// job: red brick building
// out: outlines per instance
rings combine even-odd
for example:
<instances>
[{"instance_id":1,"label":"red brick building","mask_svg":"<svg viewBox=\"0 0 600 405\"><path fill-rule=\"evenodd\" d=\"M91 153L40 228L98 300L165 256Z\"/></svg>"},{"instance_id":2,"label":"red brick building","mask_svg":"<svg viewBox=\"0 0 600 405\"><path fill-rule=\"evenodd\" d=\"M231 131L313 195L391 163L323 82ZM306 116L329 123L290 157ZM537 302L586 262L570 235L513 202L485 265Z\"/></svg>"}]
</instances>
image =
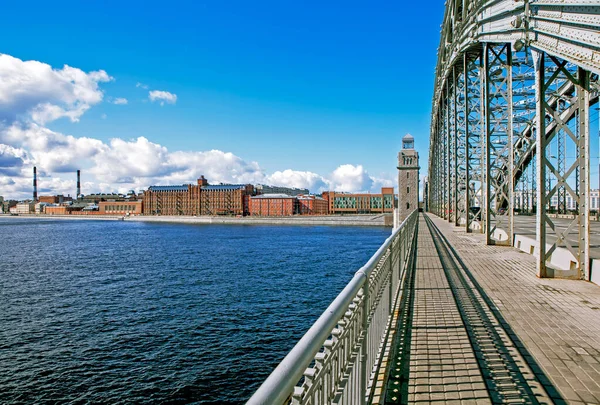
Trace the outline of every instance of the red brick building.
<instances>
[{"instance_id":1,"label":"red brick building","mask_svg":"<svg viewBox=\"0 0 600 405\"><path fill-rule=\"evenodd\" d=\"M117 201L113 202L102 202L98 203L98 211L100 214L111 215L139 215L143 213L142 206L142 201Z\"/></svg>"},{"instance_id":2,"label":"red brick building","mask_svg":"<svg viewBox=\"0 0 600 405\"><path fill-rule=\"evenodd\" d=\"M54 204L61 204L64 202L72 201L72 197L68 196L66 197L62 195L58 195L54 196L39 196L38 201L43 203Z\"/></svg>"},{"instance_id":3,"label":"red brick building","mask_svg":"<svg viewBox=\"0 0 600 405\"><path fill-rule=\"evenodd\" d=\"M309 195L301 195L297 197L298 201L298 214L303 215L327 215L329 212L329 205L328 201L323 198L319 196Z\"/></svg>"},{"instance_id":4,"label":"red brick building","mask_svg":"<svg viewBox=\"0 0 600 405\"><path fill-rule=\"evenodd\" d=\"M198 215L200 199L199 197L200 187L195 185L187 184L189 185L167 186L152 186L144 193L143 202L143 213L149 215Z\"/></svg>"},{"instance_id":5,"label":"red brick building","mask_svg":"<svg viewBox=\"0 0 600 405\"><path fill-rule=\"evenodd\" d=\"M209 185L201 187L200 197L201 203L199 215L249 215L249 199L255 188L251 185L245 185L223 184L221 185Z\"/></svg>"},{"instance_id":6,"label":"red brick building","mask_svg":"<svg viewBox=\"0 0 600 405\"><path fill-rule=\"evenodd\" d=\"M44 213L50 215L66 215L70 213L67 206L46 206L44 209Z\"/></svg>"},{"instance_id":7,"label":"red brick building","mask_svg":"<svg viewBox=\"0 0 600 405\"><path fill-rule=\"evenodd\" d=\"M291 216L297 213L297 208L298 202L297 198L283 194L263 194L265 195L254 196L250 198L250 215L255 216Z\"/></svg>"},{"instance_id":8,"label":"red brick building","mask_svg":"<svg viewBox=\"0 0 600 405\"><path fill-rule=\"evenodd\" d=\"M195 184L168 186L152 186L144 193L143 204L143 214L149 215L249 215L249 197L254 193L254 187L250 185L222 184L218 185L209 185L206 179L202 176Z\"/></svg>"}]
</instances>

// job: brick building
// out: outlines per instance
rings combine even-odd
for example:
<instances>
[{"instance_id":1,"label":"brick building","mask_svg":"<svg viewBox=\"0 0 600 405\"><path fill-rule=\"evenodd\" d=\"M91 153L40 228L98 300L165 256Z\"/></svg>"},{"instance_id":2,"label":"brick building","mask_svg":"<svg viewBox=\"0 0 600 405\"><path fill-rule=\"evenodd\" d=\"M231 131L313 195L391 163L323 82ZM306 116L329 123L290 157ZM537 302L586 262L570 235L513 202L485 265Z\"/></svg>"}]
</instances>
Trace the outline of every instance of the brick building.
<instances>
[{"instance_id":1,"label":"brick building","mask_svg":"<svg viewBox=\"0 0 600 405\"><path fill-rule=\"evenodd\" d=\"M392 213L394 209L394 203L395 199L393 187L383 187L380 194L362 193L341 193L333 191L325 191L322 196L328 202L330 214L364 214L387 213Z\"/></svg>"},{"instance_id":2,"label":"brick building","mask_svg":"<svg viewBox=\"0 0 600 405\"><path fill-rule=\"evenodd\" d=\"M110 202L98 202L98 211L100 214L113 215L140 215L143 211L142 207L143 205L142 201L122 201Z\"/></svg>"},{"instance_id":3,"label":"brick building","mask_svg":"<svg viewBox=\"0 0 600 405\"><path fill-rule=\"evenodd\" d=\"M284 194L265 194L263 195L254 196L250 198L250 215L255 216L291 216L297 213L298 209L298 198Z\"/></svg>"},{"instance_id":4,"label":"brick building","mask_svg":"<svg viewBox=\"0 0 600 405\"><path fill-rule=\"evenodd\" d=\"M222 185L209 185L200 187L200 199L201 201L199 215L249 215L250 211L249 205L254 189L253 185L220 184Z\"/></svg>"},{"instance_id":5,"label":"brick building","mask_svg":"<svg viewBox=\"0 0 600 405\"><path fill-rule=\"evenodd\" d=\"M67 206L49 205L44 207L44 213L48 215L66 215L70 214L70 211L69 211Z\"/></svg>"},{"instance_id":6,"label":"brick building","mask_svg":"<svg viewBox=\"0 0 600 405\"><path fill-rule=\"evenodd\" d=\"M152 186L144 193L143 204L143 213L147 215L198 215L200 202L199 194L200 188L196 185L187 184L189 185L169 186Z\"/></svg>"},{"instance_id":7,"label":"brick building","mask_svg":"<svg viewBox=\"0 0 600 405\"><path fill-rule=\"evenodd\" d=\"M323 198L319 196L309 195L301 195L297 197L298 201L298 214L303 215L327 215L329 212L329 205L328 201Z\"/></svg>"},{"instance_id":8,"label":"brick building","mask_svg":"<svg viewBox=\"0 0 600 405\"><path fill-rule=\"evenodd\" d=\"M143 202L143 214L148 215L249 215L249 199L255 188L251 185L228 184L210 185L203 176L194 184L167 186L152 186L144 193Z\"/></svg>"},{"instance_id":9,"label":"brick building","mask_svg":"<svg viewBox=\"0 0 600 405\"><path fill-rule=\"evenodd\" d=\"M134 201L138 199L138 197L132 190L128 195L112 193L109 194L101 193L85 195L80 196L79 201L87 203L92 203L97 204L103 201Z\"/></svg>"},{"instance_id":10,"label":"brick building","mask_svg":"<svg viewBox=\"0 0 600 405\"><path fill-rule=\"evenodd\" d=\"M68 196L60 195L56 195L54 196L39 196L38 200L40 203L55 204L61 204L65 202L72 201L72 197Z\"/></svg>"}]
</instances>

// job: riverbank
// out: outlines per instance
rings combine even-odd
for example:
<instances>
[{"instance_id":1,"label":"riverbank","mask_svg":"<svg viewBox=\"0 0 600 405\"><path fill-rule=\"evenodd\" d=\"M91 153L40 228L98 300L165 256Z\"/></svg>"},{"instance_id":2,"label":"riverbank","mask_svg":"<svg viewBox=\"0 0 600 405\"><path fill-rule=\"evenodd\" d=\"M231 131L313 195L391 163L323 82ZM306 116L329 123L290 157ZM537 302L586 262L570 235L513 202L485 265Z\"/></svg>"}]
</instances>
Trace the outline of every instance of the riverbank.
<instances>
[{"instance_id":1,"label":"riverbank","mask_svg":"<svg viewBox=\"0 0 600 405\"><path fill-rule=\"evenodd\" d=\"M385 222L384 215L338 215L316 216L272 217L228 217L206 216L135 216L124 217L122 216L96 215L85 216L83 215L40 215L29 214L14 216L2 214L0 218L23 219L97 220L112 221L119 220L123 220L127 222L145 222L199 224L218 224L241 225L287 225L318 226L322 225L335 226L372 226L381 227L385 226Z\"/></svg>"}]
</instances>

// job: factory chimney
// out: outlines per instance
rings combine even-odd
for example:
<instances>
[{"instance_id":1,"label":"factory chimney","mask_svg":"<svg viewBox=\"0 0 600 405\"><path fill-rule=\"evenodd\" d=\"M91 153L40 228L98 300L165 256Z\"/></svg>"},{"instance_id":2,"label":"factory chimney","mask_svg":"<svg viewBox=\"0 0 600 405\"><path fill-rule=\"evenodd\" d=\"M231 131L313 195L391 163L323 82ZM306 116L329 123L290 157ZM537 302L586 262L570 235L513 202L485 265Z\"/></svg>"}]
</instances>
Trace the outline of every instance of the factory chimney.
<instances>
[{"instance_id":1,"label":"factory chimney","mask_svg":"<svg viewBox=\"0 0 600 405\"><path fill-rule=\"evenodd\" d=\"M35 166L33 169L33 200L35 203L38 199L37 184L37 169Z\"/></svg>"},{"instance_id":2,"label":"factory chimney","mask_svg":"<svg viewBox=\"0 0 600 405\"><path fill-rule=\"evenodd\" d=\"M77 170L77 184L76 197L78 200L81 193L80 176L80 170Z\"/></svg>"}]
</instances>

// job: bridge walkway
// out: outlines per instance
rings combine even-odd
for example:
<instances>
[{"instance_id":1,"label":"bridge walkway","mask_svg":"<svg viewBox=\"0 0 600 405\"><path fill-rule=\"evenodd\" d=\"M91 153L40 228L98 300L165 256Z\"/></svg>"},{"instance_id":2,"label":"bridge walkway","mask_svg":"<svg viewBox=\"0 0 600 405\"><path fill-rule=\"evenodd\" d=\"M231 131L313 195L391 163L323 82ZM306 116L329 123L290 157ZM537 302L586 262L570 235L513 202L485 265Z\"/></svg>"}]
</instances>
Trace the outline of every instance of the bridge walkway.
<instances>
[{"instance_id":1,"label":"bridge walkway","mask_svg":"<svg viewBox=\"0 0 600 405\"><path fill-rule=\"evenodd\" d=\"M469 234L434 216L421 215L419 222L415 268L406 278L407 285L399 312L399 321L389 359L390 369L385 390L379 401L386 404L431 402L487 404L492 403L600 403L600 287L584 281L536 278L533 257L511 248L485 245L482 235Z\"/></svg>"}]
</instances>

